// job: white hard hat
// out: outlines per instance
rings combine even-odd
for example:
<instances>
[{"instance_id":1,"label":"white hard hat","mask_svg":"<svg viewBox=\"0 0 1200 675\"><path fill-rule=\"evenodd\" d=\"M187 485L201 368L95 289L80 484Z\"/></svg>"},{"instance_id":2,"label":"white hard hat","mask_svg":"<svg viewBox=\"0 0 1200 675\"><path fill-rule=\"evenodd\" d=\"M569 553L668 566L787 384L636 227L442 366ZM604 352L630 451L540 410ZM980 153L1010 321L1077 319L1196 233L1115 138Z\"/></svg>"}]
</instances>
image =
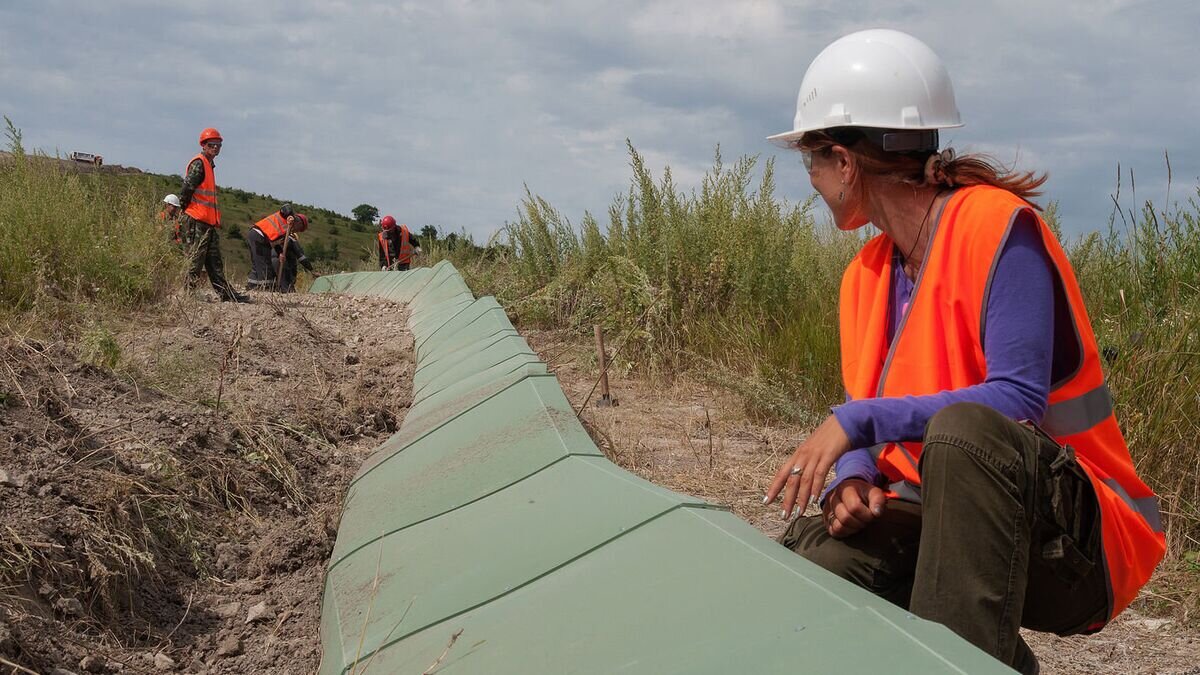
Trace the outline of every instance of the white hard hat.
<instances>
[{"instance_id":1,"label":"white hard hat","mask_svg":"<svg viewBox=\"0 0 1200 675\"><path fill-rule=\"evenodd\" d=\"M163 202L171 206L180 207L181 205L180 199L174 194L169 194L164 197Z\"/></svg>"},{"instance_id":2,"label":"white hard hat","mask_svg":"<svg viewBox=\"0 0 1200 675\"><path fill-rule=\"evenodd\" d=\"M818 54L805 73L798 96L793 130L768 137L774 143L787 146L809 131L849 126L909 130L932 130L962 126L950 79L940 59L926 44L906 33L884 28L854 32L835 41Z\"/></svg>"}]
</instances>

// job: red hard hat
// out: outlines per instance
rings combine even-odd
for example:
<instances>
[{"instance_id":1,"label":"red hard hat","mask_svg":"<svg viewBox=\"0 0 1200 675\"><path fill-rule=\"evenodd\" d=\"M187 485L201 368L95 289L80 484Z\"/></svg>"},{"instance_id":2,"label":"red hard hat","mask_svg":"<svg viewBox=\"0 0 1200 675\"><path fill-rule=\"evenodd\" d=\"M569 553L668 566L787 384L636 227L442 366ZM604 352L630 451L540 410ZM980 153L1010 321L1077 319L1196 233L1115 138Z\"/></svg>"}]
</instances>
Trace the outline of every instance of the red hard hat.
<instances>
[{"instance_id":1,"label":"red hard hat","mask_svg":"<svg viewBox=\"0 0 1200 675\"><path fill-rule=\"evenodd\" d=\"M382 229L387 230L393 229L396 225L396 221L394 217L390 215L386 215L380 220L380 225Z\"/></svg>"},{"instance_id":2,"label":"red hard hat","mask_svg":"<svg viewBox=\"0 0 1200 675\"><path fill-rule=\"evenodd\" d=\"M307 216L304 214L296 214L296 219L292 229L296 232L303 232L307 230L309 222Z\"/></svg>"},{"instance_id":3,"label":"red hard hat","mask_svg":"<svg viewBox=\"0 0 1200 675\"><path fill-rule=\"evenodd\" d=\"M199 142L202 145L208 141L212 140L223 141L223 140L219 132L214 128L206 128L200 133Z\"/></svg>"}]
</instances>

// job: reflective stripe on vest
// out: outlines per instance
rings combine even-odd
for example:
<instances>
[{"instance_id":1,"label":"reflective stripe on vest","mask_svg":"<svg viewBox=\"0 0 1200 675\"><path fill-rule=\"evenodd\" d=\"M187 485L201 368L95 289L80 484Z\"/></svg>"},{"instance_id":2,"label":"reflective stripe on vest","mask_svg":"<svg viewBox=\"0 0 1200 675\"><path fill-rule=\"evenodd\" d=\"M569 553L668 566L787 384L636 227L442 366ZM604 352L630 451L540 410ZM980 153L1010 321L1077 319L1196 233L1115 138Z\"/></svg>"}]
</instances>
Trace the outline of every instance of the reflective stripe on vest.
<instances>
[{"instance_id":1,"label":"reflective stripe on vest","mask_svg":"<svg viewBox=\"0 0 1200 675\"><path fill-rule=\"evenodd\" d=\"M1136 499L1131 497L1115 479L1107 478L1102 481L1133 510L1138 512L1150 525L1153 531L1161 533L1163 530L1161 522L1161 513L1159 509L1157 496L1153 495Z\"/></svg>"},{"instance_id":2,"label":"reflective stripe on vest","mask_svg":"<svg viewBox=\"0 0 1200 675\"><path fill-rule=\"evenodd\" d=\"M839 312L843 384L850 399L919 396L960 389L986 382L988 371L983 346L987 303L994 267L1017 217L1026 214L1035 221L1046 251L1053 264L1074 330L1057 332L1073 344L1055 353L1078 353L1080 361L1066 365L1070 376L1052 385L1041 427L1061 445L1070 445L1093 486L1100 512L1101 536L1112 599L1110 618L1117 615L1136 595L1166 551L1156 496L1138 477L1114 414L1111 395L1105 384L1101 360L1079 286L1066 255L1048 227L1027 203L1006 191L984 185L958 189L946 201L932 223L929 247L906 313L889 345L887 308L890 300L894 245L884 234L867 243L847 268L841 287ZM920 443L906 442L872 450L878 467L891 483L919 485Z\"/></svg>"},{"instance_id":3,"label":"reflective stripe on vest","mask_svg":"<svg viewBox=\"0 0 1200 675\"><path fill-rule=\"evenodd\" d=\"M287 231L287 224L281 213L277 211L257 222L255 226L262 232L269 242L274 243L282 239Z\"/></svg>"},{"instance_id":4,"label":"reflective stripe on vest","mask_svg":"<svg viewBox=\"0 0 1200 675\"><path fill-rule=\"evenodd\" d=\"M217 188L212 164L207 157L202 154L198 154L188 163L188 167L198 159L203 163L205 175L201 185L196 188L185 212L194 219L216 227L220 227L220 214L217 201ZM188 169L185 168L185 176Z\"/></svg>"},{"instance_id":5,"label":"reflective stripe on vest","mask_svg":"<svg viewBox=\"0 0 1200 675\"><path fill-rule=\"evenodd\" d=\"M1113 402L1106 384L1101 385L1079 396L1049 405L1040 425L1049 435L1056 437L1071 435L1084 432L1094 427L1113 414Z\"/></svg>"}]
</instances>

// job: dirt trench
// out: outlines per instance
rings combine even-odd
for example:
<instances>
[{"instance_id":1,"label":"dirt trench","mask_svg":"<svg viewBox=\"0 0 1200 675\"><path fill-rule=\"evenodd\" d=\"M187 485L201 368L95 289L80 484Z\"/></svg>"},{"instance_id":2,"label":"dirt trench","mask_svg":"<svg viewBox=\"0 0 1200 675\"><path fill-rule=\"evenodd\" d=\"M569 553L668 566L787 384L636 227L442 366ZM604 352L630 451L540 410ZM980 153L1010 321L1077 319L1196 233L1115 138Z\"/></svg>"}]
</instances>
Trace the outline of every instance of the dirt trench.
<instances>
[{"instance_id":1,"label":"dirt trench","mask_svg":"<svg viewBox=\"0 0 1200 675\"><path fill-rule=\"evenodd\" d=\"M6 331L0 342L0 673L191 673L315 673L320 661L319 627L322 584L348 483L365 457L398 427L411 400L412 344L403 307L377 300L305 295L256 295L254 305L210 303L198 295L181 295L140 316L98 322L71 341L41 341Z\"/></svg>"}]
</instances>

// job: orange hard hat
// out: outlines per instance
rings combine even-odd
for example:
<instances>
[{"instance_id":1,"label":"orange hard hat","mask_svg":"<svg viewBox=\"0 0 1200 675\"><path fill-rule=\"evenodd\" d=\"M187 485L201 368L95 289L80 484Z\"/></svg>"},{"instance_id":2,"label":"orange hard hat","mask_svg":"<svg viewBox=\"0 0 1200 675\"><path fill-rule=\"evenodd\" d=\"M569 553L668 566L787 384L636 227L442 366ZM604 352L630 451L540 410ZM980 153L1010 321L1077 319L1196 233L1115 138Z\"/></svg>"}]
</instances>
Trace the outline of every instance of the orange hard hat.
<instances>
[{"instance_id":1,"label":"orange hard hat","mask_svg":"<svg viewBox=\"0 0 1200 675\"><path fill-rule=\"evenodd\" d=\"M393 216L389 215L385 215L380 221L380 225L383 230L388 230L393 229L396 225L396 221Z\"/></svg>"},{"instance_id":2,"label":"orange hard hat","mask_svg":"<svg viewBox=\"0 0 1200 675\"><path fill-rule=\"evenodd\" d=\"M296 220L293 225L293 231L299 232L303 232L307 230L309 223L307 216L304 214L296 214Z\"/></svg>"},{"instance_id":3,"label":"orange hard hat","mask_svg":"<svg viewBox=\"0 0 1200 675\"><path fill-rule=\"evenodd\" d=\"M212 140L223 141L223 140L219 132L214 128L206 128L200 133L199 142L202 145L208 141Z\"/></svg>"}]
</instances>

